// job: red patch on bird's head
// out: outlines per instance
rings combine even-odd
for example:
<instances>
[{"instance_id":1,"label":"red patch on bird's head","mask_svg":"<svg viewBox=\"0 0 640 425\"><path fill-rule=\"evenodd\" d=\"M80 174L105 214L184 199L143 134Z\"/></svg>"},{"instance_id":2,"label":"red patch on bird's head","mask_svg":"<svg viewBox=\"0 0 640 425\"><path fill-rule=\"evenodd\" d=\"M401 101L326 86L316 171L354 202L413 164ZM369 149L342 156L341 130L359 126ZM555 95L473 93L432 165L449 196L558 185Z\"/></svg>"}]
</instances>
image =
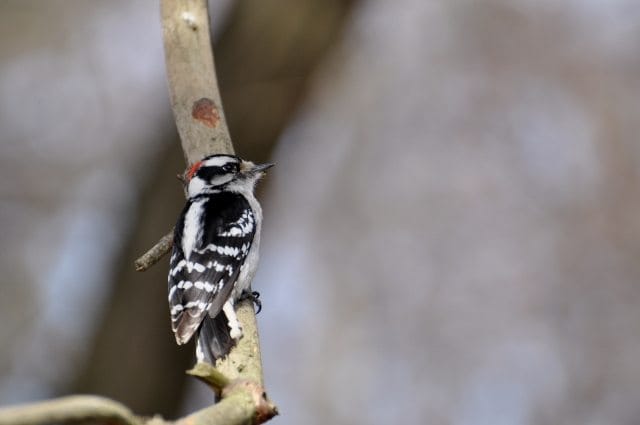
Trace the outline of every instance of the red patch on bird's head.
<instances>
[{"instance_id":1,"label":"red patch on bird's head","mask_svg":"<svg viewBox=\"0 0 640 425\"><path fill-rule=\"evenodd\" d=\"M186 175L187 181L187 182L190 181L201 166L203 162L204 161L199 161L195 163L189 168L189 169Z\"/></svg>"}]
</instances>

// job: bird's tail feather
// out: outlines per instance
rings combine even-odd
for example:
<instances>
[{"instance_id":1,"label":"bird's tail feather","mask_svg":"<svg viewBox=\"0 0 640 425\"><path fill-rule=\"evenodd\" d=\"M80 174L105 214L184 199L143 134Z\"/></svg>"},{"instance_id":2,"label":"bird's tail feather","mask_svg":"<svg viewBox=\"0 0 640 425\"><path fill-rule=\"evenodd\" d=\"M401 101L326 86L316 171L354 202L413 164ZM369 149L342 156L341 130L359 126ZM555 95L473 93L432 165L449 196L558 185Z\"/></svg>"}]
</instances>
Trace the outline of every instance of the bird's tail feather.
<instances>
[{"instance_id":1,"label":"bird's tail feather","mask_svg":"<svg viewBox=\"0 0 640 425\"><path fill-rule=\"evenodd\" d=\"M198 332L198 337L196 353L198 362L205 361L215 366L216 359L225 357L230 351L235 344L234 339L230 337L230 332L225 314L221 311L217 316L213 318L207 315L202 322Z\"/></svg>"}]
</instances>

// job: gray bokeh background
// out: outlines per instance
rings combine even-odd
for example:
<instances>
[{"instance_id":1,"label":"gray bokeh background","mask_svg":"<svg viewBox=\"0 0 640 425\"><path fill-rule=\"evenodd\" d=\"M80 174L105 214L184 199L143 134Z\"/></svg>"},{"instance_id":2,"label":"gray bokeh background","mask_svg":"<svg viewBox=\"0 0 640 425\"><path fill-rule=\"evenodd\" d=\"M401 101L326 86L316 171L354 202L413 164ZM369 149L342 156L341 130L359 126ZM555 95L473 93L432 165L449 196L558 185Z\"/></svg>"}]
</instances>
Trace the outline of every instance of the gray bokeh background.
<instances>
[{"instance_id":1,"label":"gray bokeh background","mask_svg":"<svg viewBox=\"0 0 640 425\"><path fill-rule=\"evenodd\" d=\"M262 295L265 310L259 315L267 388L282 412L278 423L415 423L472 425L529 424L636 424L640 413L640 215L639 170L640 6L632 1L449 1L395 0L264 2L212 1L223 98L239 153L252 159L273 159L278 165L260 187L265 214L262 261L254 286ZM166 307L165 262L145 276L130 272L132 260L170 227L181 207L180 186L172 177L183 165L168 103L157 2L153 1L23 1L0 2L0 348L0 405L84 391L111 396L144 413L182 414L211 402L205 390L181 378L192 354L173 346ZM123 372L134 364L141 373Z\"/></svg>"}]
</instances>

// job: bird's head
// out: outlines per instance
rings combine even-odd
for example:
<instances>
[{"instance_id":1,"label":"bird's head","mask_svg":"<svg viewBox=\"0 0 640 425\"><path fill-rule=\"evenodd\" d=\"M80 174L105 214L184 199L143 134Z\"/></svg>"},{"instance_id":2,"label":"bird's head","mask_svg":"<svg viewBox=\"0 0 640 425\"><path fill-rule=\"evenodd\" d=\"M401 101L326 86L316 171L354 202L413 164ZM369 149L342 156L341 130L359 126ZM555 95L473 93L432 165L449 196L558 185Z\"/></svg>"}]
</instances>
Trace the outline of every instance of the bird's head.
<instances>
[{"instance_id":1,"label":"bird's head","mask_svg":"<svg viewBox=\"0 0 640 425\"><path fill-rule=\"evenodd\" d=\"M236 192L252 192L257 180L263 176L265 171L274 165L270 163L256 165L252 162L243 160L236 156L224 154L214 154L206 157L192 165L186 173L186 179L189 198L208 193L225 190Z\"/></svg>"}]
</instances>

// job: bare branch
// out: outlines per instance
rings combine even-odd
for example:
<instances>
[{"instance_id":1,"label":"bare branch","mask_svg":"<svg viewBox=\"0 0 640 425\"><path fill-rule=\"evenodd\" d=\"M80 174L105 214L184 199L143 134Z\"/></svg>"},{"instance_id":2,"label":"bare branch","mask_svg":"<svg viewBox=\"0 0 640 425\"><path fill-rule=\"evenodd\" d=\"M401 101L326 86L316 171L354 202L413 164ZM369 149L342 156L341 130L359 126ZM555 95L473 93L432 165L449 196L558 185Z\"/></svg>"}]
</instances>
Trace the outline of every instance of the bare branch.
<instances>
[{"instance_id":1,"label":"bare branch","mask_svg":"<svg viewBox=\"0 0 640 425\"><path fill-rule=\"evenodd\" d=\"M245 383L239 382L233 393L226 396L218 403L210 407L201 410L181 419L176 422L177 425L245 425L249 423L260 424L270 419L274 416L278 414L277 409L274 405L268 402L261 394L257 395L256 390L241 388ZM256 403L256 395L260 400Z\"/></svg>"},{"instance_id":2,"label":"bare branch","mask_svg":"<svg viewBox=\"0 0 640 425\"><path fill-rule=\"evenodd\" d=\"M166 425L171 424L158 416L151 418L143 418L137 417L127 408L122 404L106 398L94 396L71 396L53 400L0 409L0 425L37 425L55 423L80 423L84 422L126 425ZM258 424L264 422L278 413L275 406L266 400L261 388L252 383L244 381L236 381L225 386L224 398L218 403L213 406L203 409L175 422L181 425L228 425L254 423Z\"/></svg>"},{"instance_id":3,"label":"bare branch","mask_svg":"<svg viewBox=\"0 0 640 425\"><path fill-rule=\"evenodd\" d=\"M134 264L136 271L144 271L156 263L171 250L173 239L173 229L165 235L150 249L135 261Z\"/></svg>"},{"instance_id":4,"label":"bare branch","mask_svg":"<svg viewBox=\"0 0 640 425\"><path fill-rule=\"evenodd\" d=\"M0 409L0 425L34 425L52 423L65 423L83 421L99 422L112 424L131 425L140 425L142 421L132 414L130 410L122 404L106 398L94 396L71 396L53 400Z\"/></svg>"},{"instance_id":5,"label":"bare branch","mask_svg":"<svg viewBox=\"0 0 640 425\"><path fill-rule=\"evenodd\" d=\"M215 391L217 395L221 395L222 391L230 382L228 378L209 363L199 362L191 369L186 372L188 374L195 377L211 387Z\"/></svg>"},{"instance_id":6,"label":"bare branch","mask_svg":"<svg viewBox=\"0 0 640 425\"><path fill-rule=\"evenodd\" d=\"M161 5L166 64L169 83L171 102L187 164L192 164L209 154L218 153L234 154L233 147L225 119L216 77L211 40L207 0L162 0Z\"/></svg>"}]
</instances>

